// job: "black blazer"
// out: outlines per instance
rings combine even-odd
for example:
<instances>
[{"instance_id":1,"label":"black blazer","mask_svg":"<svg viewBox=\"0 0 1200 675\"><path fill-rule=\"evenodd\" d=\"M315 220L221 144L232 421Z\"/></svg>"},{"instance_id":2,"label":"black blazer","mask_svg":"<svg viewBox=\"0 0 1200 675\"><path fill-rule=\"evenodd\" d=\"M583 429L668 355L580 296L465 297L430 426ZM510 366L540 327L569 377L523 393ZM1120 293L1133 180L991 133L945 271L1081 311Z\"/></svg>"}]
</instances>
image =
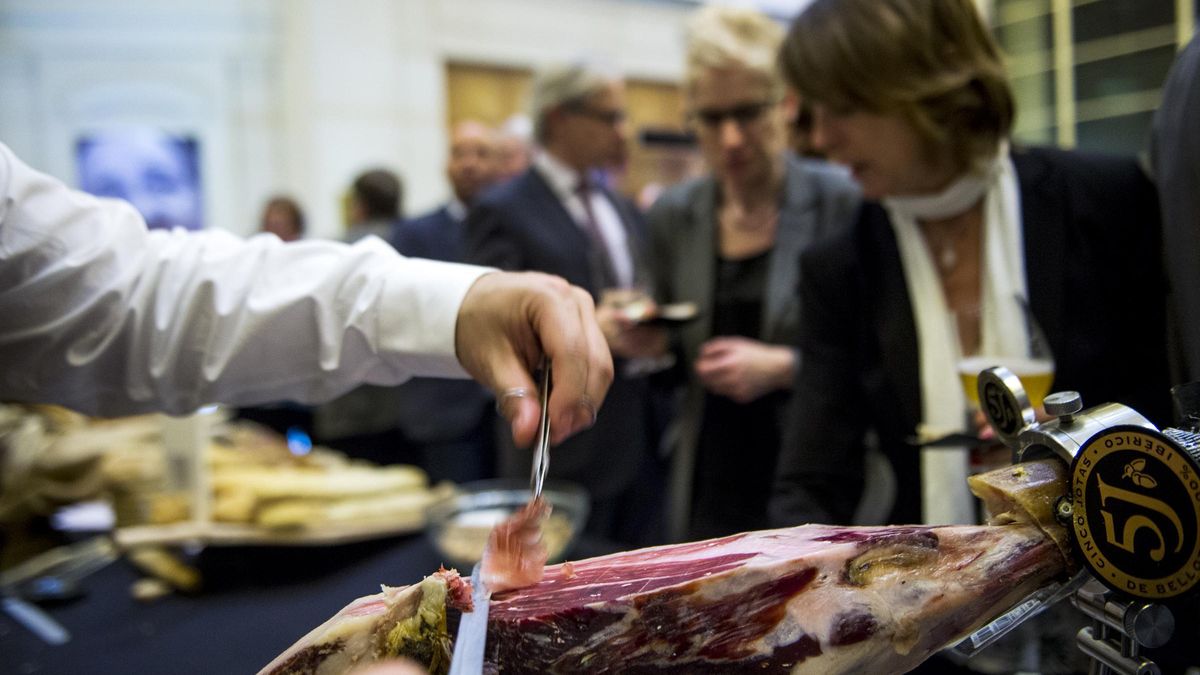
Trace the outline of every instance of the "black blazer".
<instances>
[{"instance_id":1,"label":"black blazer","mask_svg":"<svg viewBox=\"0 0 1200 675\"><path fill-rule=\"evenodd\" d=\"M510 270L535 270L557 275L599 297L600 282L593 277L589 256L590 241L537 169L529 168L525 173L486 192L472 208L467 218L467 262ZM554 450L549 476L585 485L594 498L612 498L631 485L642 467L642 461L654 450L654 435L649 400L649 385L645 377L622 377L620 361L616 362L617 375L598 414L596 426L573 437ZM643 222L632 205L608 192L623 221L637 279L646 279ZM508 441L499 450L500 474L512 477L528 477L531 459L528 450L515 450Z\"/></svg>"},{"instance_id":2,"label":"black blazer","mask_svg":"<svg viewBox=\"0 0 1200 675\"><path fill-rule=\"evenodd\" d=\"M813 522L845 523L851 518L862 493L864 434L872 428L897 475L897 499L890 522L920 523L919 451L907 444L921 418L917 334L897 244L885 210L877 203L866 203L851 231L812 248L802 256L800 347L804 356L771 502L772 521L779 525ZM1078 390L1086 407L1108 402L1126 403L1160 425L1169 421L1170 410L1166 361L1165 291L1158 203L1153 186L1135 161L1049 149L1014 150L1023 221L1026 272L1031 310L1048 337L1056 362L1055 390Z\"/></svg>"}]
</instances>

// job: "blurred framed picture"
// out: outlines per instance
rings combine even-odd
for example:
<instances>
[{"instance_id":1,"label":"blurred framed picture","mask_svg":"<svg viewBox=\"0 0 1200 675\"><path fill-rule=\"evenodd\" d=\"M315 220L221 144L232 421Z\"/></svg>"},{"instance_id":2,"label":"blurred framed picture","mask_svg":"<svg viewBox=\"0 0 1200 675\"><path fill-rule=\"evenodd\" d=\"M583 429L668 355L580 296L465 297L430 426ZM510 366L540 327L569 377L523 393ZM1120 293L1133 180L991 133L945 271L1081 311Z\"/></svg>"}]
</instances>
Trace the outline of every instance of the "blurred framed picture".
<instances>
[{"instance_id":1,"label":"blurred framed picture","mask_svg":"<svg viewBox=\"0 0 1200 675\"><path fill-rule=\"evenodd\" d=\"M118 198L130 202L145 219L150 228L168 229L179 227L191 230L203 228L202 185L199 167L199 142L194 138L169 134L153 128L122 128L86 134L78 138L75 145L75 158L80 190L99 196Z\"/></svg>"}]
</instances>

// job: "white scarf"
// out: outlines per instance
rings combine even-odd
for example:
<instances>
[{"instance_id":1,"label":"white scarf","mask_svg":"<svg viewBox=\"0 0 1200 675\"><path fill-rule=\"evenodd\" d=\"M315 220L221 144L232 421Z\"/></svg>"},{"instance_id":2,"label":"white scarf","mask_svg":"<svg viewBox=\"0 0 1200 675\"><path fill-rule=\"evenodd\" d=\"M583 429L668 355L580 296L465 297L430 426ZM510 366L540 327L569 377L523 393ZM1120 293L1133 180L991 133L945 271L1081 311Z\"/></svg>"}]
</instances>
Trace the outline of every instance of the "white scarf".
<instances>
[{"instance_id":1,"label":"white scarf","mask_svg":"<svg viewBox=\"0 0 1200 675\"><path fill-rule=\"evenodd\" d=\"M1022 300L1027 297L1024 269L1022 225L1015 170L1008 153L1007 144L1001 144L997 158L979 171L968 173L938 195L883 200L897 239L915 321L919 346L922 422L926 429L951 431L965 428L967 403L956 369L961 350L935 266L918 226L917 218L945 218L962 212L984 197L981 305L981 354L1026 356L1028 349ZM975 522L975 501L968 489L969 455L966 448L922 448L921 460L923 520L928 524L966 524Z\"/></svg>"}]
</instances>

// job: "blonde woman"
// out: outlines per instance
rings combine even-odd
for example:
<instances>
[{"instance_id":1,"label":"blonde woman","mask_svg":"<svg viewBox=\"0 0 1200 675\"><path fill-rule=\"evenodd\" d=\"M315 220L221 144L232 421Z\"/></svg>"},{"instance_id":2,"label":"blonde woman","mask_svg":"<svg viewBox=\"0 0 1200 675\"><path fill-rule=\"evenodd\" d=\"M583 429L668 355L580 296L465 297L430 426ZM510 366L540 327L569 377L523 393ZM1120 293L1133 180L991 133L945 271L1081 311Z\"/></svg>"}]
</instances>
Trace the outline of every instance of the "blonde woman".
<instances>
[{"instance_id":1,"label":"blonde woman","mask_svg":"<svg viewBox=\"0 0 1200 675\"><path fill-rule=\"evenodd\" d=\"M775 63L784 28L753 10L711 6L697 12L688 26L685 103L710 174L667 190L655 203L648 216L652 237L652 262L660 302L697 302L701 318L677 331L675 345L685 367L682 406L668 436L671 453L669 521L673 539L695 539L766 527L767 497L779 447L780 414L789 397L798 361L793 344L798 330L795 288L800 270L796 267L800 249L848 224L858 204L857 190L844 174L821 163L800 159L788 152L789 126L795 107Z\"/></svg>"}]
</instances>

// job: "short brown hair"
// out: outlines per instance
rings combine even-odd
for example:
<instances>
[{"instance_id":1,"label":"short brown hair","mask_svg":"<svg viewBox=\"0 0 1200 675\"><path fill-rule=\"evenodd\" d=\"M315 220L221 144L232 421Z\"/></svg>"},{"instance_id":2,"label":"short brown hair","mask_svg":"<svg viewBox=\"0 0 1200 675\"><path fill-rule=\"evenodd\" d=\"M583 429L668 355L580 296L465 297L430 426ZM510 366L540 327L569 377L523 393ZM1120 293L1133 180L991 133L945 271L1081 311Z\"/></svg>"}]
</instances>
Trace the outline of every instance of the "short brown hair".
<instances>
[{"instance_id":1,"label":"short brown hair","mask_svg":"<svg viewBox=\"0 0 1200 675\"><path fill-rule=\"evenodd\" d=\"M399 176L387 169L373 169L358 175L352 185L352 194L359 203L368 219L394 219L400 217L402 210L403 187Z\"/></svg>"},{"instance_id":2,"label":"short brown hair","mask_svg":"<svg viewBox=\"0 0 1200 675\"><path fill-rule=\"evenodd\" d=\"M294 224L297 235L303 235L306 230L306 224L305 215L299 203L294 199L285 195L277 195L270 198L267 202L263 210L263 218L264 224L268 214L273 211L277 210L285 212L290 219Z\"/></svg>"},{"instance_id":3,"label":"short brown hair","mask_svg":"<svg viewBox=\"0 0 1200 675\"><path fill-rule=\"evenodd\" d=\"M1015 113L1012 94L998 48L971 0L816 0L794 20L781 51L781 66L788 81L803 97L838 110L862 110L880 114L896 114L909 121L931 151L948 152L963 169L993 155L1000 141L1009 136Z\"/></svg>"}]
</instances>

